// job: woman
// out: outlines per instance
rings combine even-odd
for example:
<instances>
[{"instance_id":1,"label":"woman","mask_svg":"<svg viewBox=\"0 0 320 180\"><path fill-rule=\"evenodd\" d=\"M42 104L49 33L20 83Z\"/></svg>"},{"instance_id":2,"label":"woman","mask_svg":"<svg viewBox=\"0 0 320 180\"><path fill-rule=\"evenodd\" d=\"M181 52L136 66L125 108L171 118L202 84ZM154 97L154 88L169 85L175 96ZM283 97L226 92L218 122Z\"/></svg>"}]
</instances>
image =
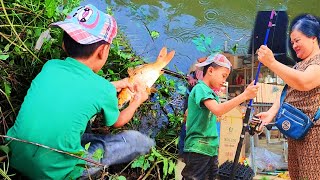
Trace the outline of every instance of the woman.
<instances>
[{"instance_id":1,"label":"woman","mask_svg":"<svg viewBox=\"0 0 320 180\"><path fill-rule=\"evenodd\" d=\"M296 18L292 23L290 29L290 37L291 45L290 49L293 57L300 61L292 68L288 67L276 61L272 52L267 46L262 45L258 50L258 60L283 79L289 87L288 88L285 101L300 109L311 118L313 117L320 106L320 51L319 47L320 37L320 27L319 22L313 15L304 15ZM303 140L295 140L288 138L288 163L289 173L292 180L305 179L312 180L310 179L320 180L320 121L317 121L314 127L311 128ZM268 111L256 115L262 119L262 124L260 129L272 121L279 109L280 105L280 100L278 99Z\"/></svg>"}]
</instances>

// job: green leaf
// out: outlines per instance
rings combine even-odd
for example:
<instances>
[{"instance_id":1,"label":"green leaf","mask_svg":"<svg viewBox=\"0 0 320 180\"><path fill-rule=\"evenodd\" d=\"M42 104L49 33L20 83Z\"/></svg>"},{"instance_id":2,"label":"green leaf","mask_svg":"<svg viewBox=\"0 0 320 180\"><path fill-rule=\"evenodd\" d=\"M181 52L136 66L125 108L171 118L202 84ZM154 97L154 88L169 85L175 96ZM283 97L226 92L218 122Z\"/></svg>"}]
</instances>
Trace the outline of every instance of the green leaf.
<instances>
[{"instance_id":1,"label":"green leaf","mask_svg":"<svg viewBox=\"0 0 320 180\"><path fill-rule=\"evenodd\" d=\"M10 66L14 65L14 60L11 60L9 63Z\"/></svg>"},{"instance_id":2,"label":"green leaf","mask_svg":"<svg viewBox=\"0 0 320 180\"><path fill-rule=\"evenodd\" d=\"M85 151L80 151L78 152L70 153L77 156L82 157L85 155Z\"/></svg>"},{"instance_id":3,"label":"green leaf","mask_svg":"<svg viewBox=\"0 0 320 180\"><path fill-rule=\"evenodd\" d=\"M131 164L131 168L135 168L138 167L143 168L144 160L145 162L145 157L144 156L140 156Z\"/></svg>"},{"instance_id":4,"label":"green leaf","mask_svg":"<svg viewBox=\"0 0 320 180\"><path fill-rule=\"evenodd\" d=\"M238 44L236 43L232 48L233 53L235 54L237 50Z\"/></svg>"},{"instance_id":5,"label":"green leaf","mask_svg":"<svg viewBox=\"0 0 320 180\"><path fill-rule=\"evenodd\" d=\"M159 82L165 82L166 81L166 77L164 76L160 76L158 79Z\"/></svg>"},{"instance_id":6,"label":"green leaf","mask_svg":"<svg viewBox=\"0 0 320 180\"><path fill-rule=\"evenodd\" d=\"M5 81L4 82L4 87L5 93L7 97L10 97L11 91L11 87L9 83Z\"/></svg>"},{"instance_id":7,"label":"green leaf","mask_svg":"<svg viewBox=\"0 0 320 180\"><path fill-rule=\"evenodd\" d=\"M205 40L205 44L207 45L211 45L212 41L213 40L209 37L206 37Z\"/></svg>"},{"instance_id":8,"label":"green leaf","mask_svg":"<svg viewBox=\"0 0 320 180\"><path fill-rule=\"evenodd\" d=\"M18 55L22 55L20 54L22 53L19 47L17 45L16 47L15 45L14 50L16 53L14 54Z\"/></svg>"},{"instance_id":9,"label":"green leaf","mask_svg":"<svg viewBox=\"0 0 320 180\"><path fill-rule=\"evenodd\" d=\"M168 159L167 158L163 158L163 171L164 177L166 177L168 172Z\"/></svg>"},{"instance_id":10,"label":"green leaf","mask_svg":"<svg viewBox=\"0 0 320 180\"><path fill-rule=\"evenodd\" d=\"M164 99L160 99L159 102L161 106L164 106L166 104L166 100Z\"/></svg>"},{"instance_id":11,"label":"green leaf","mask_svg":"<svg viewBox=\"0 0 320 180\"><path fill-rule=\"evenodd\" d=\"M198 37L203 41L205 40L205 36L206 35L202 34Z\"/></svg>"},{"instance_id":12,"label":"green leaf","mask_svg":"<svg viewBox=\"0 0 320 180\"><path fill-rule=\"evenodd\" d=\"M150 165L149 161L145 161L143 165L143 169L146 170L150 167Z\"/></svg>"},{"instance_id":13,"label":"green leaf","mask_svg":"<svg viewBox=\"0 0 320 180\"><path fill-rule=\"evenodd\" d=\"M85 150L87 150L87 152L90 146L91 142L87 143L85 146Z\"/></svg>"},{"instance_id":14,"label":"green leaf","mask_svg":"<svg viewBox=\"0 0 320 180\"><path fill-rule=\"evenodd\" d=\"M0 54L0 60L5 60L10 57L9 56L9 55L4 54Z\"/></svg>"},{"instance_id":15,"label":"green leaf","mask_svg":"<svg viewBox=\"0 0 320 180\"><path fill-rule=\"evenodd\" d=\"M195 38L191 41L197 46L202 46L203 42L200 38Z\"/></svg>"},{"instance_id":16,"label":"green leaf","mask_svg":"<svg viewBox=\"0 0 320 180\"><path fill-rule=\"evenodd\" d=\"M151 31L151 37L154 39L158 38L160 35L161 34L157 31Z\"/></svg>"},{"instance_id":17,"label":"green leaf","mask_svg":"<svg viewBox=\"0 0 320 180\"><path fill-rule=\"evenodd\" d=\"M126 53L120 52L120 54L119 54L121 58L125 59L129 59L133 56L132 55L131 53Z\"/></svg>"},{"instance_id":18,"label":"green leaf","mask_svg":"<svg viewBox=\"0 0 320 180\"><path fill-rule=\"evenodd\" d=\"M114 74L114 71L110 69L107 70L110 75Z\"/></svg>"},{"instance_id":19,"label":"green leaf","mask_svg":"<svg viewBox=\"0 0 320 180\"><path fill-rule=\"evenodd\" d=\"M8 155L10 151L10 148L6 145L1 145L0 147L0 151L1 151Z\"/></svg>"},{"instance_id":20,"label":"green leaf","mask_svg":"<svg viewBox=\"0 0 320 180\"><path fill-rule=\"evenodd\" d=\"M65 8L64 10L63 8L62 14L67 15L68 15L69 11L69 9Z\"/></svg>"},{"instance_id":21,"label":"green leaf","mask_svg":"<svg viewBox=\"0 0 320 180\"><path fill-rule=\"evenodd\" d=\"M203 46L197 46L197 50L201 52L206 52L206 48Z\"/></svg>"},{"instance_id":22,"label":"green leaf","mask_svg":"<svg viewBox=\"0 0 320 180\"><path fill-rule=\"evenodd\" d=\"M97 75L102 76L104 76L105 75L102 69L98 71L97 74Z\"/></svg>"},{"instance_id":23,"label":"green leaf","mask_svg":"<svg viewBox=\"0 0 320 180\"><path fill-rule=\"evenodd\" d=\"M99 161L103 158L104 150L100 148L99 148L93 153L92 157L94 160Z\"/></svg>"},{"instance_id":24,"label":"green leaf","mask_svg":"<svg viewBox=\"0 0 320 180\"><path fill-rule=\"evenodd\" d=\"M8 52L11 45L9 42L4 48L4 52Z\"/></svg>"},{"instance_id":25,"label":"green leaf","mask_svg":"<svg viewBox=\"0 0 320 180\"><path fill-rule=\"evenodd\" d=\"M149 156L148 160L150 161L154 161L154 157L153 156Z\"/></svg>"},{"instance_id":26,"label":"green leaf","mask_svg":"<svg viewBox=\"0 0 320 180\"><path fill-rule=\"evenodd\" d=\"M52 18L55 13L56 7L58 7L58 2L60 1L52 0L45 0L45 2L46 14L48 18Z\"/></svg>"},{"instance_id":27,"label":"green leaf","mask_svg":"<svg viewBox=\"0 0 320 180\"><path fill-rule=\"evenodd\" d=\"M122 176L118 176L117 179L118 180L126 180L126 177Z\"/></svg>"},{"instance_id":28,"label":"green leaf","mask_svg":"<svg viewBox=\"0 0 320 180\"><path fill-rule=\"evenodd\" d=\"M168 174L172 174L174 169L176 165L175 164L171 159L169 162L169 167Z\"/></svg>"},{"instance_id":29,"label":"green leaf","mask_svg":"<svg viewBox=\"0 0 320 180\"><path fill-rule=\"evenodd\" d=\"M157 157L163 157L160 153L159 154L155 148L152 148L152 154L156 156Z\"/></svg>"},{"instance_id":30,"label":"green leaf","mask_svg":"<svg viewBox=\"0 0 320 180\"><path fill-rule=\"evenodd\" d=\"M36 37L40 37L40 36L42 32L43 31L39 28L40 29L35 29L34 32L34 36Z\"/></svg>"},{"instance_id":31,"label":"green leaf","mask_svg":"<svg viewBox=\"0 0 320 180\"><path fill-rule=\"evenodd\" d=\"M169 85L172 87L174 87L175 83L175 81L171 79L169 82Z\"/></svg>"}]
</instances>

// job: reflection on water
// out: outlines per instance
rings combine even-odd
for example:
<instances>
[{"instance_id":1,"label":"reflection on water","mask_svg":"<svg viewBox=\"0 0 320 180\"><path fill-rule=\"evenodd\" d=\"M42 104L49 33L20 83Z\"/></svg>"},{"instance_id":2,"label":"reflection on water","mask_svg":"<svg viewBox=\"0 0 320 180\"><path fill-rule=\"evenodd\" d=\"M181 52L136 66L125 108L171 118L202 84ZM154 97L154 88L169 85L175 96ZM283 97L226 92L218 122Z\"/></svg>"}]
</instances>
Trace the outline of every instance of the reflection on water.
<instances>
[{"instance_id":1,"label":"reflection on water","mask_svg":"<svg viewBox=\"0 0 320 180\"><path fill-rule=\"evenodd\" d=\"M250 41L251 33L254 26L255 18L257 11L266 10L287 10L289 18L289 20L301 13L311 13L315 15L320 15L318 8L320 4L319 0L310 0L306 1L298 0L258 0L254 1L250 0L200 0L196 1L184 0L166 0L162 1L154 0L107 0L107 4L112 10L120 28L127 36L131 45L136 53L141 56L147 61L154 61L160 49L164 46L177 51L176 55L169 65L170 70L176 70L175 67L181 71L186 73L190 65L198 58L208 55L211 52L201 52L197 50L195 44L191 41L202 34L213 39L211 47L224 50L225 44L228 51L236 44L239 44L236 54L246 54ZM107 7L103 0L86 0L82 4L90 2L96 5L104 11ZM161 35L154 40L149 33L156 30Z\"/></svg>"},{"instance_id":2,"label":"reflection on water","mask_svg":"<svg viewBox=\"0 0 320 180\"><path fill-rule=\"evenodd\" d=\"M175 50L177 53L169 65L169 69L175 71L179 70L185 73L188 71L189 67L197 58L209 55L212 50L216 49L229 51L235 44L239 44L236 53L243 55L247 53L256 16L258 11L271 11L272 9L286 11L289 17L289 20L302 13L309 13L320 16L320 12L318 8L320 4L319 0L310 0L306 1L298 0L221 0L165 0L161 1L155 0L107 0L108 7L111 8L120 29L127 37L134 51L146 61L154 61L160 50L163 46L167 46L169 50ZM163 111L157 106L152 108L160 109L156 115L149 114L141 119L141 124L139 130L154 137L163 125L169 121L163 117ZM193 40L202 36L209 37L212 41L204 52L199 51ZM106 10L107 6L104 0L86 0L81 4L92 3L102 10ZM151 31L157 31L161 35L157 38L151 38ZM175 108L182 108L182 102L175 104ZM172 107L169 111L173 111Z\"/></svg>"},{"instance_id":3,"label":"reflection on water","mask_svg":"<svg viewBox=\"0 0 320 180\"><path fill-rule=\"evenodd\" d=\"M219 16L218 12L216 10L212 9L209 9L205 11L205 14L204 19L207 21L216 21L217 17L218 16Z\"/></svg>"}]
</instances>

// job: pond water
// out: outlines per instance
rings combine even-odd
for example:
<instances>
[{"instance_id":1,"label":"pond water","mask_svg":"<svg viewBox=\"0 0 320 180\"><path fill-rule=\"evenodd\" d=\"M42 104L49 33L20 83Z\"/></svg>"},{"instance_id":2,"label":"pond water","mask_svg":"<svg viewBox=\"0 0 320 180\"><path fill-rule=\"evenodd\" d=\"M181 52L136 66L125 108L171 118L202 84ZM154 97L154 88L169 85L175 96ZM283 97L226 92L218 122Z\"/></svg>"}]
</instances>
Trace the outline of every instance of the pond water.
<instances>
[{"instance_id":1,"label":"pond water","mask_svg":"<svg viewBox=\"0 0 320 180\"><path fill-rule=\"evenodd\" d=\"M205 56L216 50L225 50L229 51L237 44L236 54L247 54L250 42L250 38L254 27L256 15L258 11L270 11L273 9L277 11L287 11L289 20L302 13L309 13L320 16L319 6L320 0L256 0L175 0L165 0L161 1L155 0L109 0L105 1L101 0L86 0L81 4L91 3L103 10L111 8L120 29L127 37L134 51L143 58L147 62L155 60L161 48L165 45L170 50L175 50L176 54L174 58L167 67L174 71L178 70L186 73L189 67L197 58ZM211 44L203 49L198 49L194 41L201 36L206 37L212 40ZM158 36L150 36L154 32L159 32Z\"/></svg>"}]
</instances>

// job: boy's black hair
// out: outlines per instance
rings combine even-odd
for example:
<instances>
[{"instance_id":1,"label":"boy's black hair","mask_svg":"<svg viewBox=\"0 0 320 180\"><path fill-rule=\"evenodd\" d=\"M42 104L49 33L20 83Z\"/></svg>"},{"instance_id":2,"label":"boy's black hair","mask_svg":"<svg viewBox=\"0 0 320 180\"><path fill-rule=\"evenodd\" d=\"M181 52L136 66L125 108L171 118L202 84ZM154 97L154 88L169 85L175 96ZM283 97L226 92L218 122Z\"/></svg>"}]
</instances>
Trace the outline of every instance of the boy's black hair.
<instances>
[{"instance_id":1,"label":"boy's black hair","mask_svg":"<svg viewBox=\"0 0 320 180\"><path fill-rule=\"evenodd\" d=\"M101 41L91 44L81 44L77 42L69 36L69 34L64 31L63 36L63 41L65 50L68 56L75 58L87 58L91 56L96 49L100 46L104 44L109 44L105 41Z\"/></svg>"},{"instance_id":2,"label":"boy's black hair","mask_svg":"<svg viewBox=\"0 0 320 180\"><path fill-rule=\"evenodd\" d=\"M211 63L203 67L203 76L205 76L209 68L210 67L217 68L218 67L222 67L214 62Z\"/></svg>"}]
</instances>

